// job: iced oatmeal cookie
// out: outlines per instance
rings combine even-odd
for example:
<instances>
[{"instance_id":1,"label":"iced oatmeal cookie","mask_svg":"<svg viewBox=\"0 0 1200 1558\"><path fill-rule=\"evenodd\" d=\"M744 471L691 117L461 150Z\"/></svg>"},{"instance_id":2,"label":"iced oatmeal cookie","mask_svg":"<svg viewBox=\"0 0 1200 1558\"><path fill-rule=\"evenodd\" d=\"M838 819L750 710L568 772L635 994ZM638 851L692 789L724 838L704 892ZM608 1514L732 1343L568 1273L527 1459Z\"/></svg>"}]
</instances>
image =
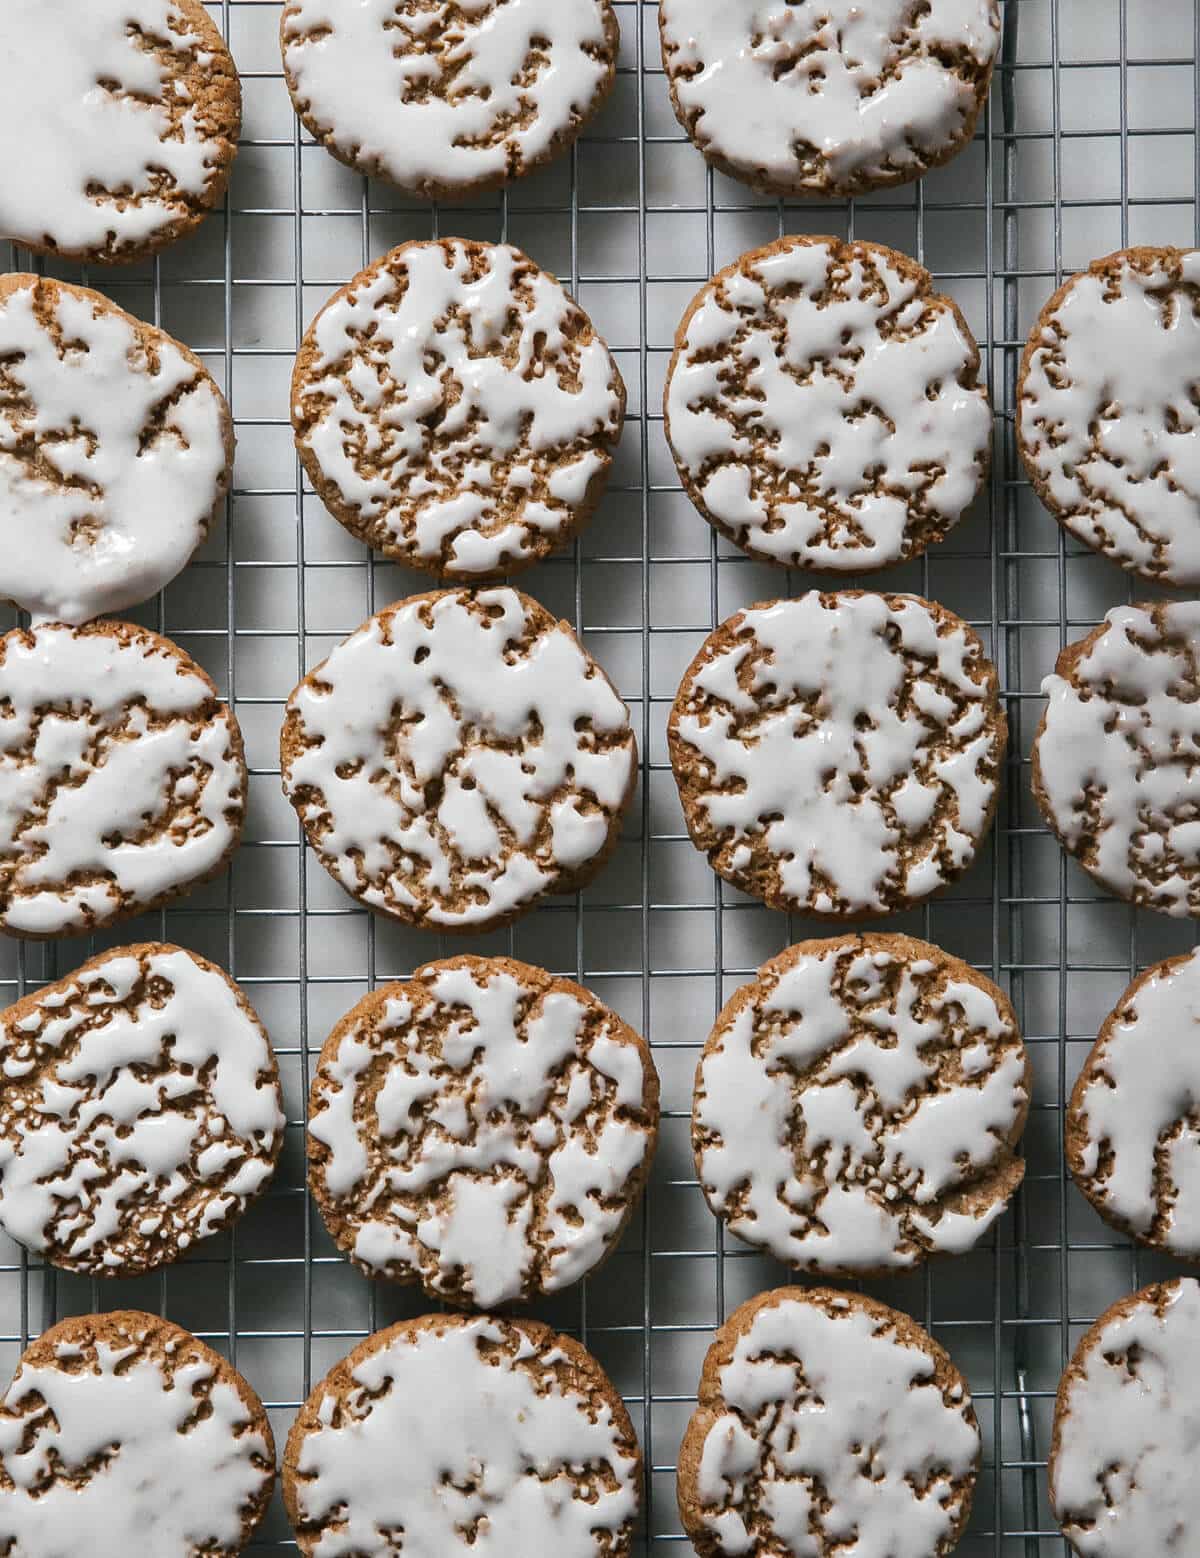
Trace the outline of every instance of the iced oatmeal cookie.
<instances>
[{"instance_id":1,"label":"iced oatmeal cookie","mask_svg":"<svg viewBox=\"0 0 1200 1558\"><path fill-rule=\"evenodd\" d=\"M917 597L846 591L777 601L741 610L711 633L684 676L671 712L668 734L671 761L691 839L723 878L775 907L842 921L895 912L942 889L968 868L992 822L1007 734L996 674L975 631L946 609Z\"/></svg>"},{"instance_id":2,"label":"iced oatmeal cookie","mask_svg":"<svg viewBox=\"0 0 1200 1558\"><path fill-rule=\"evenodd\" d=\"M972 1248L999 1217L1024 1176L1024 1164L1015 1154L1030 1102L1030 1068L1011 1005L1001 990L971 967L931 945L906 936L868 933L797 944L770 961L727 1003L705 1045L697 1071L691 1134L699 1182L710 1207L738 1237L807 1272L854 1277L911 1268L931 1254L955 1254Z\"/></svg>"},{"instance_id":3,"label":"iced oatmeal cookie","mask_svg":"<svg viewBox=\"0 0 1200 1558\"><path fill-rule=\"evenodd\" d=\"M511 246L451 239L401 245L363 271L329 300L303 338L292 380L292 419L300 459L327 508L351 533L395 560L448 579L471 581L523 569L569 541L592 515L605 487L624 417L625 389L613 357L585 315L553 277Z\"/></svg>"}]
</instances>

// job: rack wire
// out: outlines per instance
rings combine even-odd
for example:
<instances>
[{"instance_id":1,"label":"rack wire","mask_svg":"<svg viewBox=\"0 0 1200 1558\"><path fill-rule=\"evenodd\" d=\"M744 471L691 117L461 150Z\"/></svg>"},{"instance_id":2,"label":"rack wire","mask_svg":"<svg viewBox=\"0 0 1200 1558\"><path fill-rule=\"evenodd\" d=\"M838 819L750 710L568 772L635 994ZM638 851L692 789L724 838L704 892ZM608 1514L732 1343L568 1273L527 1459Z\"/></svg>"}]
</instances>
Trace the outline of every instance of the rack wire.
<instances>
[{"instance_id":1,"label":"rack wire","mask_svg":"<svg viewBox=\"0 0 1200 1558\"><path fill-rule=\"evenodd\" d=\"M1130 243L1200 244L1200 0L1004 0L1003 58L974 144L919 185L847 203L776 203L710 171L677 128L660 67L655 0L617 0L623 47L612 101L564 160L505 192L455 207L419 205L341 168L297 124L281 77L277 0L213 0L243 77L246 128L228 198L196 236L142 268L101 271L47 264L46 272L95 286L193 345L225 387L240 442L226 519L184 575L134 619L172 635L212 673L241 720L252 774L247 836L228 876L167 911L75 943L0 948L0 995L9 1000L66 972L102 947L150 937L178 941L221 961L246 988L272 1033L284 1076L290 1128L275 1185L236 1230L154 1277L99 1283L58 1274L0 1240L0 1373L6 1374L30 1336L67 1314L132 1305L163 1312L228 1354L261 1392L281 1442L299 1403L328 1366L371 1330L426 1307L411 1290L367 1282L337 1255L303 1189L303 1124L311 1061L334 1020L368 989L448 949L439 938L388 925L351 906L307 853L278 785L277 733L283 703L298 677L373 609L423 586L417 577L376 560L338 527L304 483L287 425L288 375L300 332L323 299L367 261L402 239L450 234L515 242L568 283L615 350L629 389L629 420L606 501L575 551L523 575L522 586L575 624L628 700L642 747L641 785L619 851L594 887L471 946L515 954L580 979L650 1037L664 1084L663 1142L645 1201L619 1251L598 1276L538 1312L586 1341L624 1393L647 1455L643 1558L687 1551L674 1501L674 1458L713 1328L743 1297L788 1278L783 1268L721 1236L696 1185L687 1138L691 1083L698 1050L721 1003L767 957L818 928L767 910L718 881L688 842L665 755L665 717L679 677L703 635L739 605L809 588L812 581L753 562L714 537L681 493L661 430L660 392L675 325L693 291L742 250L791 230L874 238L914 254L961 303L981 344L996 412L995 460L987 498L932 557L858 583L929 594L977 625L999 663L1014 739L994 842L967 878L936 904L887 922L962 955L1010 989L1036 1066L1025 1187L985 1249L869 1289L925 1323L966 1371L985 1436L984 1465L963 1555L1032 1558L1066 1551L1047 1507L1044 1472L1055 1384L1080 1331L1112 1299L1175 1268L1113 1236L1070 1185L1061 1151L1062 1102L1103 1017L1137 969L1194 944L1193 930L1105 900L1045 832L1028 793L1028 749L1056 651L1130 594L1123 574L1066 540L1023 482L1013 438L1014 385L1023 338L1046 295L1091 258ZM295 1551L278 1498L253 1551ZM41 268L17 249L0 257L13 269Z\"/></svg>"}]
</instances>

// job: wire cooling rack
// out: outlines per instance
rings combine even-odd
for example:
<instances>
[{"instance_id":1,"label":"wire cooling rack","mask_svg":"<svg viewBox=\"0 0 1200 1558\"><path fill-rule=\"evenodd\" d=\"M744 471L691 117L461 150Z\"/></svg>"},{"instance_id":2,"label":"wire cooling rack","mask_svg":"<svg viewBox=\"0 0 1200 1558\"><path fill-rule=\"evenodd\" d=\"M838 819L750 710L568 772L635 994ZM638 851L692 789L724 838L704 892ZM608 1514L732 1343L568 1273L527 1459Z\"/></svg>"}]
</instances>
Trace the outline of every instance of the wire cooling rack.
<instances>
[{"instance_id":1,"label":"wire cooling rack","mask_svg":"<svg viewBox=\"0 0 1200 1558\"><path fill-rule=\"evenodd\" d=\"M977 625L1000 665L1013 734L1006 793L991 846L965 880L936 904L887 922L962 955L1010 989L1036 1066L1025 1188L985 1249L870 1289L926 1324L966 1371L984 1432L984 1466L963 1555L1035 1558L1065 1551L1047 1507L1044 1472L1055 1384L1080 1330L1112 1299L1173 1269L1111 1235L1067 1181L1061 1153L1062 1102L1102 1019L1138 967L1193 945L1194 930L1103 899L1045 831L1028 794L1028 749L1040 710L1039 684L1061 647L1130 595L1120 570L1065 541L1022 480L1013 440L1013 391L1023 337L1048 293L1091 258L1130 243L1200 244L1200 164L1196 157L1200 0L1005 0L1003 56L975 144L919 185L849 203L778 204L710 171L676 126L660 66L654 0L617 0L623 43L613 99L568 157L499 196L433 209L347 172L300 131L279 71L277 0L220 0L210 8L232 44L245 91L245 134L225 208L152 266L106 271L50 266L50 273L88 282L190 343L227 391L240 440L229 512L196 561L138 620L169 633L207 667L237 709L252 771L247 837L228 875L171 909L88 941L0 949L5 998L67 972L100 947L143 938L172 939L217 959L245 986L272 1033L285 1079L290 1129L275 1185L235 1230L157 1276L101 1284L58 1274L0 1243L0 1373L6 1374L29 1337L65 1314L131 1305L161 1311L228 1353L265 1398L280 1441L312 1383L367 1332L426 1306L412 1290L369 1283L337 1256L303 1190L303 1115L311 1061L334 1020L370 987L449 949L436 937L387 925L354 908L307 853L279 788L276 740L283 702L298 677L373 609L424 586L419 578L371 559L304 486L287 423L289 369L300 331L325 297L367 261L403 239L450 234L514 242L567 281L616 352L629 389L629 418L607 499L574 553L539 565L520 585L576 623L629 702L642 747L641 785L618 852L594 887L470 946L525 958L581 979L650 1037L664 1084L662 1147L645 1201L619 1251L598 1275L540 1312L587 1342L624 1393L647 1455L644 1558L686 1551L674 1502L674 1461L713 1326L744 1297L788 1278L783 1268L722 1238L695 1183L688 1141L689 1092L697 1053L721 1001L768 956L819 928L773 913L718 882L687 840L665 753L666 712L683 669L706 632L740 605L809 587L718 542L680 491L661 429L660 392L676 322L700 283L743 250L792 230L879 239L920 258L962 305L983 348L997 415L993 481L969 518L928 558L862 584L931 595ZM254 1551L294 1551L278 1497Z\"/></svg>"}]
</instances>

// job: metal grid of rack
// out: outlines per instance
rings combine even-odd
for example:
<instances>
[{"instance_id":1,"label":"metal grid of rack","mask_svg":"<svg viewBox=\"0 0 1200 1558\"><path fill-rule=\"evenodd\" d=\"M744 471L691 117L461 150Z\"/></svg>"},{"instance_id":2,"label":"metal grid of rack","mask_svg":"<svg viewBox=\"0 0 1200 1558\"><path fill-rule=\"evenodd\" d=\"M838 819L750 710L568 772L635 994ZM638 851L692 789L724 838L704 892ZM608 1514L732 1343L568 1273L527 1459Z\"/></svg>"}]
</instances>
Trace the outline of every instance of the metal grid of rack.
<instances>
[{"instance_id":1,"label":"metal grid of rack","mask_svg":"<svg viewBox=\"0 0 1200 1558\"><path fill-rule=\"evenodd\" d=\"M231 400L240 446L226 521L163 598L131 616L174 637L210 670L239 715L252 771L248 829L230 874L170 910L85 942L0 949L0 995L8 999L68 971L101 946L156 936L214 956L246 987L273 1035L288 1091L289 1136L275 1185L235 1231L157 1276L102 1285L57 1274L0 1242L0 1373L6 1374L28 1337L65 1314L123 1305L161 1310L230 1355L265 1398L279 1439L314 1380L368 1331L425 1307L412 1291L367 1283L336 1254L303 1190L303 1117L310 1063L333 1021L367 989L447 949L432 937L385 924L352 907L309 856L279 791L276 737L283 702L297 678L373 609L422 586L345 535L304 485L287 424L287 380L298 335L324 297L369 259L405 238L449 234L514 241L567 282L615 349L630 391L629 420L606 502L575 551L525 574L521 586L576 623L629 702L642 747L641 785L618 853L594 887L471 946L512 953L581 979L650 1037L664 1084L663 1143L645 1202L617 1254L596 1278L540 1311L587 1342L625 1395L647 1454L643 1555L686 1551L674 1503L674 1459L712 1328L743 1297L787 1278L782 1268L722 1237L696 1188L687 1140L691 1078L698 1049L721 1002L766 957L815 929L771 912L719 883L687 841L667 761L663 727L678 677L704 634L739 605L809 587L716 541L679 490L657 410L674 327L697 286L744 249L790 230L875 238L919 257L962 305L983 348L996 412L995 463L987 497L933 556L862 584L919 591L948 605L980 628L1001 668L1013 735L1006 792L991 848L946 898L888 924L941 943L1011 989L1035 1063L1037 1092L1026 1140L1026 1186L985 1249L871 1289L928 1325L967 1372L985 1435L984 1467L963 1555L1042 1555L1065 1550L1046 1507L1044 1467L1055 1383L1079 1331L1114 1297L1173 1269L1112 1236L1069 1185L1061 1155L1061 1103L1102 1018L1138 967L1193 945L1194 931L1102 899L1046 833L1028 796L1027 752L1040 708L1039 684L1061 646L1130 594L1123 574L1065 540L1022 481L1011 432L1015 376L1024 335L1046 295L1090 258L1129 243L1200 243L1200 0L1005 0L1003 59L974 145L919 185L850 203L779 204L709 171L674 122L659 62L655 0L617 0L623 47L613 99L566 159L504 193L452 208L420 205L345 171L299 129L281 78L277 44L278 0L212 0L243 76L245 135L227 201L194 238L145 267L104 272L49 266L51 273L90 283L184 339L202 354ZM295 1550L277 1499L254 1551ZM34 268L15 250L9 268Z\"/></svg>"}]
</instances>

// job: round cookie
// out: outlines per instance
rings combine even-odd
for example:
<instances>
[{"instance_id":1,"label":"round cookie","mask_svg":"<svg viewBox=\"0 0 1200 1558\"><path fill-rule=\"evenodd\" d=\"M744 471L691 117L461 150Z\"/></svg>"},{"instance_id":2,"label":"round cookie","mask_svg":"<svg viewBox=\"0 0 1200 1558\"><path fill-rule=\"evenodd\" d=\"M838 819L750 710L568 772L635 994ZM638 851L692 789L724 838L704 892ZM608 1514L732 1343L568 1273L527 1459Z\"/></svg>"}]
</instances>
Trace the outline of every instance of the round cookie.
<instances>
[{"instance_id":1,"label":"round cookie","mask_svg":"<svg viewBox=\"0 0 1200 1558\"><path fill-rule=\"evenodd\" d=\"M289 1433L282 1469L283 1498L303 1555L396 1552L395 1534L402 1530L404 1551L441 1558L552 1554L562 1558L628 1558L640 1496L642 1459L622 1397L582 1345L538 1322L481 1316L432 1315L399 1323L364 1340L315 1387Z\"/></svg>"},{"instance_id":2,"label":"round cookie","mask_svg":"<svg viewBox=\"0 0 1200 1558\"><path fill-rule=\"evenodd\" d=\"M337 1024L322 1048L311 1091L308 1129L309 1187L335 1241L368 1276L420 1282L431 1298L487 1308L558 1291L586 1275L611 1253L645 1184L657 1139L659 1082L645 1041L581 986L512 959L467 956L426 965L407 982L390 984L367 995Z\"/></svg>"},{"instance_id":3,"label":"round cookie","mask_svg":"<svg viewBox=\"0 0 1200 1558\"><path fill-rule=\"evenodd\" d=\"M659 12L663 62L677 119L713 167L767 194L839 197L906 183L954 157L970 140L988 93L1000 39L1000 12L995 0L789 0L783 5L772 0L661 0Z\"/></svg>"},{"instance_id":4,"label":"round cookie","mask_svg":"<svg viewBox=\"0 0 1200 1558\"><path fill-rule=\"evenodd\" d=\"M5 0L5 55L0 77L0 142L21 151L5 159L0 176L0 234L33 251L88 262L117 263L146 258L192 230L224 196L241 127L241 86L231 55L200 0Z\"/></svg>"},{"instance_id":5,"label":"round cookie","mask_svg":"<svg viewBox=\"0 0 1200 1558\"><path fill-rule=\"evenodd\" d=\"M369 907L402 921L448 931L479 932L505 924L547 894L576 891L594 876L614 846L638 775L636 743L625 704L566 624L514 589L501 587L481 591L451 590L410 597L370 618L302 681L289 699L281 737L282 782L320 861L346 890Z\"/></svg>"},{"instance_id":6,"label":"round cookie","mask_svg":"<svg viewBox=\"0 0 1200 1558\"><path fill-rule=\"evenodd\" d=\"M1011 1006L1003 991L973 969L930 944L903 935L850 935L795 945L769 962L725 1005L704 1047L696 1075L691 1134L698 1179L710 1208L739 1238L804 1271L839 1276L879 1275L913 1267L930 1254L963 1252L973 1247L1001 1214L1024 1176L1024 1163L1013 1154L1028 1112L1032 1074Z\"/></svg>"},{"instance_id":7,"label":"round cookie","mask_svg":"<svg viewBox=\"0 0 1200 1558\"><path fill-rule=\"evenodd\" d=\"M1105 1022L1073 1088L1065 1122L1066 1156L1076 1184L1102 1218L1140 1243L1182 1259L1200 1260L1200 1032L1200 950L1156 964L1135 978Z\"/></svg>"},{"instance_id":8,"label":"round cookie","mask_svg":"<svg viewBox=\"0 0 1200 1558\"><path fill-rule=\"evenodd\" d=\"M233 424L227 403L198 357L168 335L126 313L96 291L31 275L0 276L0 596L36 616L74 624L136 604L155 594L180 572L202 540L228 488L234 450Z\"/></svg>"},{"instance_id":9,"label":"round cookie","mask_svg":"<svg viewBox=\"0 0 1200 1558\"><path fill-rule=\"evenodd\" d=\"M1134 247L1093 262L1087 271L1071 278L1045 305L1029 337L1019 374L1017 416L1019 449L1029 478L1043 503L1071 535L1143 578L1179 587L1200 585L1200 470L1194 450L1200 434L1200 252Z\"/></svg>"},{"instance_id":10,"label":"round cookie","mask_svg":"<svg viewBox=\"0 0 1200 1558\"><path fill-rule=\"evenodd\" d=\"M1051 1506L1069 1544L1083 1558L1162 1558L1193 1553L1200 1514L1200 1488L1195 1475L1195 1459L1200 1446L1200 1391L1197 1387L1195 1361L1200 1349L1200 1284L1189 1277L1150 1286L1115 1302L1083 1336L1059 1384L1048 1473Z\"/></svg>"},{"instance_id":11,"label":"round cookie","mask_svg":"<svg viewBox=\"0 0 1200 1558\"><path fill-rule=\"evenodd\" d=\"M1114 608L1086 638L1066 646L1042 688L1048 700L1032 749L1032 790L1042 814L1067 851L1108 891L1137 905L1178 917L1200 915L1200 784L1194 755L1200 740L1200 602L1159 602Z\"/></svg>"},{"instance_id":12,"label":"round cookie","mask_svg":"<svg viewBox=\"0 0 1200 1558\"><path fill-rule=\"evenodd\" d=\"M125 1558L136 1553L162 1558L235 1558L250 1541L265 1512L274 1483L275 1449L266 1411L254 1390L229 1363L183 1328L149 1314L126 1310L70 1318L54 1326L28 1347L0 1404L0 1547L13 1558Z\"/></svg>"},{"instance_id":13,"label":"round cookie","mask_svg":"<svg viewBox=\"0 0 1200 1558\"><path fill-rule=\"evenodd\" d=\"M749 554L768 562L832 573L872 570L910 559L944 538L979 492L989 464L992 419L985 389L978 383L980 353L956 304L933 291L932 277L921 265L882 245L821 237L786 237L749 252L717 274L694 298L678 328L664 396L665 429L684 488L709 523Z\"/></svg>"},{"instance_id":14,"label":"round cookie","mask_svg":"<svg viewBox=\"0 0 1200 1558\"><path fill-rule=\"evenodd\" d=\"M104 621L80 627L46 623L0 636L0 932L36 939L86 932L166 903L222 869L241 838L247 782L240 730L207 674L177 644L130 623Z\"/></svg>"},{"instance_id":15,"label":"round cookie","mask_svg":"<svg viewBox=\"0 0 1200 1558\"><path fill-rule=\"evenodd\" d=\"M341 161L365 175L386 179L424 200L454 199L503 185L538 168L565 151L611 91L620 34L610 0L423 0L400 6L393 0L372 0L331 10L326 0L287 0L280 19L283 68L294 106L310 133Z\"/></svg>"},{"instance_id":16,"label":"round cookie","mask_svg":"<svg viewBox=\"0 0 1200 1558\"><path fill-rule=\"evenodd\" d=\"M588 319L555 279L512 246L448 239L403 244L364 270L329 300L303 337L292 378L291 413L298 451L310 480L328 509L351 533L393 559L445 578L471 581L524 568L569 541L592 514L604 489L624 419L625 391L616 363Z\"/></svg>"},{"instance_id":17,"label":"round cookie","mask_svg":"<svg viewBox=\"0 0 1200 1558\"><path fill-rule=\"evenodd\" d=\"M899 1558L940 1558L956 1545L969 1516L980 1453L980 1433L964 1379L943 1349L908 1316L857 1293L792 1287L764 1293L744 1304L720 1327L704 1361L696 1407L680 1447L677 1492L682 1523L702 1558L769 1552L773 1558L831 1558L848 1551Z\"/></svg>"},{"instance_id":18,"label":"round cookie","mask_svg":"<svg viewBox=\"0 0 1200 1558\"><path fill-rule=\"evenodd\" d=\"M710 634L684 676L671 711L668 734L671 760L690 836L721 877L772 906L841 921L892 912L929 897L965 871L992 822L1007 734L996 674L975 631L946 609L917 597L848 591L759 604L738 612Z\"/></svg>"},{"instance_id":19,"label":"round cookie","mask_svg":"<svg viewBox=\"0 0 1200 1558\"><path fill-rule=\"evenodd\" d=\"M285 1124L277 1066L265 1031L242 991L222 969L194 953L161 942L109 950L0 1013L0 1227L27 1248L64 1269L96 1276L134 1276L177 1258L195 1243L232 1225L270 1180L282 1144Z\"/></svg>"}]
</instances>

